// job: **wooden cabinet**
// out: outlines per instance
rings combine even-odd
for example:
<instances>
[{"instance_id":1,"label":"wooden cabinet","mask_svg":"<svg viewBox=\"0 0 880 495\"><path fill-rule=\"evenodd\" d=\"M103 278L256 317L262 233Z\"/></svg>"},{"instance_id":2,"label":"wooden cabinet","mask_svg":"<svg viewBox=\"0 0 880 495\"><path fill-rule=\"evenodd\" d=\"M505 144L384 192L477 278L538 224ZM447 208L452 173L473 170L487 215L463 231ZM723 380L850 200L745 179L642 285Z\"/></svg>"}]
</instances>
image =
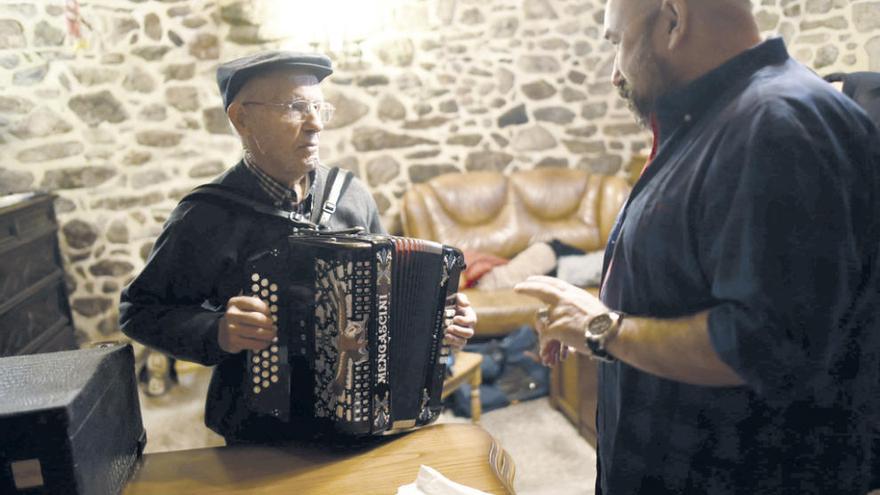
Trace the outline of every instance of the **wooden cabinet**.
<instances>
[{"instance_id":1,"label":"wooden cabinet","mask_svg":"<svg viewBox=\"0 0 880 495\"><path fill-rule=\"evenodd\" d=\"M57 224L53 207L54 195L42 193L27 193L0 197L0 356L6 356L71 349L76 347L57 239Z\"/></svg>"},{"instance_id":2,"label":"wooden cabinet","mask_svg":"<svg viewBox=\"0 0 880 495\"><path fill-rule=\"evenodd\" d=\"M597 403L597 363L589 358L579 354L569 356L561 365L553 368L551 372L550 402L552 406L560 411L576 428L580 434L595 448L596 444L596 426L595 419Z\"/></svg>"}]
</instances>

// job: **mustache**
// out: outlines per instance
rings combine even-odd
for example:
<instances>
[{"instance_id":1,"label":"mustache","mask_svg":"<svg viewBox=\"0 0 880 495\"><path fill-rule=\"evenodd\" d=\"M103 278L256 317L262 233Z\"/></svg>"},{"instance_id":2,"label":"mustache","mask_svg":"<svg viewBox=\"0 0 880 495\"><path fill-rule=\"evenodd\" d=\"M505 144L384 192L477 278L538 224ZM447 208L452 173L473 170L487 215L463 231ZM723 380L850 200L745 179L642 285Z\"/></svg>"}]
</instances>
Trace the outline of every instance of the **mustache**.
<instances>
[{"instance_id":1,"label":"mustache","mask_svg":"<svg viewBox=\"0 0 880 495\"><path fill-rule=\"evenodd\" d=\"M632 102L633 98L633 91L631 86L628 81L624 81L623 83L616 87L618 94L620 98L629 102Z\"/></svg>"}]
</instances>

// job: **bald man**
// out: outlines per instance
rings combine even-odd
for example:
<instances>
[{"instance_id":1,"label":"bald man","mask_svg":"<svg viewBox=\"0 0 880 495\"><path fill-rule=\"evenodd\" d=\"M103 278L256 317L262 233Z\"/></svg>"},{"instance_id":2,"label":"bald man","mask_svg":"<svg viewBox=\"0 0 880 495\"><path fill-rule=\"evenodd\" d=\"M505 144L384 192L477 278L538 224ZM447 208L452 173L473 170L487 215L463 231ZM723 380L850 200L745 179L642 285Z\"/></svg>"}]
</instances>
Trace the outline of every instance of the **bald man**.
<instances>
[{"instance_id":1,"label":"bald man","mask_svg":"<svg viewBox=\"0 0 880 495\"><path fill-rule=\"evenodd\" d=\"M790 57L781 38L762 41L747 0L609 0L605 14L605 36L615 49L613 83L642 122L654 128L656 147L651 161L622 210L608 244L600 299L553 278L532 278L517 289L543 299L549 306L539 326L545 362L553 365L570 350L599 358L598 461L597 494L867 493L872 465L870 416L877 414L880 380L880 134L864 113L845 97Z\"/></svg>"},{"instance_id":2,"label":"bald man","mask_svg":"<svg viewBox=\"0 0 880 495\"><path fill-rule=\"evenodd\" d=\"M260 351L270 346L278 333L268 306L258 298L239 295L247 257L291 234L291 226L287 221L208 201L183 201L173 210L141 273L124 290L121 297L120 326L126 335L175 357L215 367L206 401L205 425L225 437L228 443L271 442L312 437L321 430L307 419L285 424L273 417L252 414L246 407L241 388L247 367L245 351ZM329 171L318 157L319 136L333 113L333 106L325 101L319 83L332 72L330 60L321 55L286 52L261 52L219 65L218 82L227 113L241 140L245 157L214 181L257 203L286 211L302 220L316 221ZM373 198L360 181L353 179L326 225L335 230L359 227L370 233L384 233ZM464 295L458 294L455 314L446 330L446 342L459 349L472 336L477 317Z\"/></svg>"}]
</instances>

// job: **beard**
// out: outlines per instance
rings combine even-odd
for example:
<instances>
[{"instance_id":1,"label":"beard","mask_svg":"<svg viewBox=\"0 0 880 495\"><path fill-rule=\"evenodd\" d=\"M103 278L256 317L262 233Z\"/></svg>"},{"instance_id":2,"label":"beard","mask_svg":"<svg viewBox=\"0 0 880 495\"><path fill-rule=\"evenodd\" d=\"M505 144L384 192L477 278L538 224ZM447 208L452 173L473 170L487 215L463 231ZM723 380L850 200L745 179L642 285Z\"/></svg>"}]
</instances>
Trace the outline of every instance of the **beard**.
<instances>
[{"instance_id":1,"label":"beard","mask_svg":"<svg viewBox=\"0 0 880 495\"><path fill-rule=\"evenodd\" d=\"M640 125L646 128L650 128L651 117L655 112L657 100L674 88L668 67L653 53L649 35L645 35L641 39L637 47L633 63L635 76L633 79L625 78L623 83L617 88L619 96L624 100L628 109L633 113Z\"/></svg>"},{"instance_id":2,"label":"beard","mask_svg":"<svg viewBox=\"0 0 880 495\"><path fill-rule=\"evenodd\" d=\"M627 81L618 88L618 93L620 98L624 100L627 108L633 115L642 127L648 128L650 124L650 116L653 112L654 102L643 98L639 98L635 96L632 85Z\"/></svg>"}]
</instances>

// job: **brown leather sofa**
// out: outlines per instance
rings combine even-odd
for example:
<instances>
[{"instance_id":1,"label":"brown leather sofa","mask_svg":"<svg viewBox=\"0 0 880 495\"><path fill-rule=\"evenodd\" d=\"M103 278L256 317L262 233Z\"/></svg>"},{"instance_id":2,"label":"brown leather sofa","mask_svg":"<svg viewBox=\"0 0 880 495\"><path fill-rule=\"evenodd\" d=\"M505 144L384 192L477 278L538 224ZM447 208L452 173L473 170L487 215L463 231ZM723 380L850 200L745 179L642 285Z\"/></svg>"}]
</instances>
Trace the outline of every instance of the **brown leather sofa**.
<instances>
[{"instance_id":1,"label":"brown leather sofa","mask_svg":"<svg viewBox=\"0 0 880 495\"><path fill-rule=\"evenodd\" d=\"M473 250L510 259L533 243L557 239L588 252L603 249L618 213L631 187L621 178L590 174L584 171L555 168L545 168L504 175L492 172L474 172L446 174L412 187L404 196L402 206L403 235L439 241L466 250ZM503 335L523 325L533 323L536 310L542 306L538 300L515 293L509 289L487 291L468 289L463 291L468 295L478 315L476 334L481 337Z\"/></svg>"},{"instance_id":2,"label":"brown leather sofa","mask_svg":"<svg viewBox=\"0 0 880 495\"><path fill-rule=\"evenodd\" d=\"M626 180L567 169L537 169L504 176L498 173L480 172L448 174L412 187L403 198L402 217L404 235L435 240L467 250L474 250L511 258L534 242L558 239L587 251L603 249L618 213L631 188ZM550 404L566 416L585 439L596 447L597 367L595 361L576 353L551 371ZM506 290L485 291L465 289L478 315L477 336L495 336L502 335L524 324L533 324L536 310L541 307L540 301ZM637 155L627 167L630 181L635 182L646 158ZM595 294L598 288L586 288Z\"/></svg>"}]
</instances>

